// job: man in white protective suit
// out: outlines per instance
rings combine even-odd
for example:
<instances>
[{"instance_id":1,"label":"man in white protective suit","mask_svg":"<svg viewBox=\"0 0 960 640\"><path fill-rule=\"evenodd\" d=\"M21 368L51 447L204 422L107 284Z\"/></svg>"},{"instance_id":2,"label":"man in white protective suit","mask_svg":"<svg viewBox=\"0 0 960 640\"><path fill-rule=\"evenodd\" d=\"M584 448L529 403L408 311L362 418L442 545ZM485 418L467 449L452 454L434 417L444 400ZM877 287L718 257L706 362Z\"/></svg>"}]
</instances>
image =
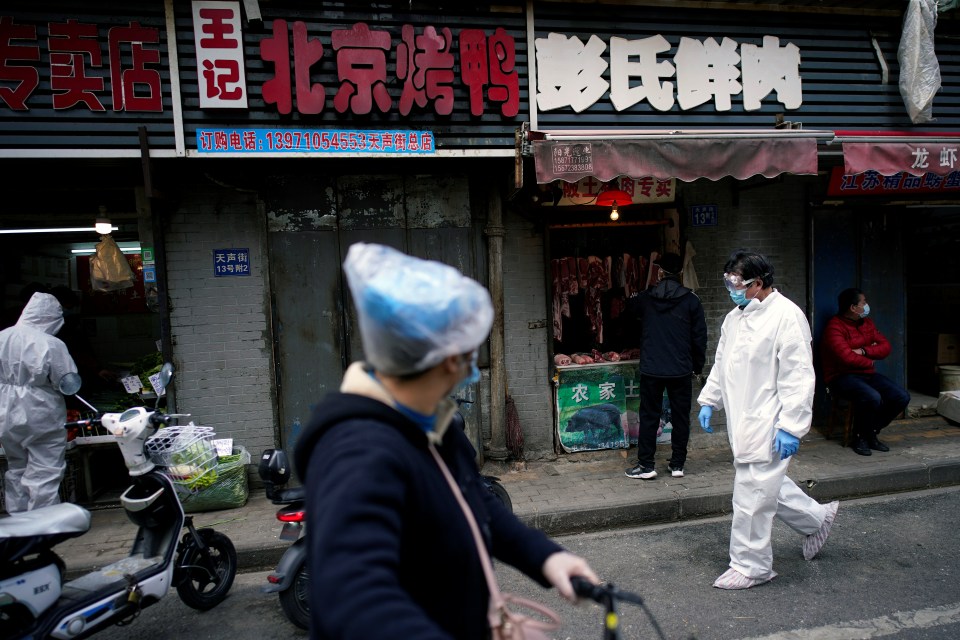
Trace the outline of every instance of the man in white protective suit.
<instances>
[{"instance_id":1,"label":"man in white protective suit","mask_svg":"<svg viewBox=\"0 0 960 640\"><path fill-rule=\"evenodd\" d=\"M729 568L712 586L723 589L746 589L774 579L771 537L774 516L802 535L804 559L812 560L826 542L840 502L822 505L805 494L786 474L790 457L798 450L800 438L809 432L815 383L810 330L803 311L772 287L774 268L763 255L740 249L731 255L724 267L724 282L736 307L725 316L712 370L699 396L701 427L709 433L712 413L719 408L726 411L728 436L734 458L735 475Z\"/></svg>"},{"instance_id":2,"label":"man in white protective suit","mask_svg":"<svg viewBox=\"0 0 960 640\"><path fill-rule=\"evenodd\" d=\"M66 432L63 425L66 420L66 405L57 385L64 375L78 370L65 344L54 336L64 324L61 305L53 295L37 292L31 297L15 325L0 332L0 443L3 447L8 465L4 480L6 510L10 513L26 511L59 503L59 487L65 467Z\"/></svg>"}]
</instances>

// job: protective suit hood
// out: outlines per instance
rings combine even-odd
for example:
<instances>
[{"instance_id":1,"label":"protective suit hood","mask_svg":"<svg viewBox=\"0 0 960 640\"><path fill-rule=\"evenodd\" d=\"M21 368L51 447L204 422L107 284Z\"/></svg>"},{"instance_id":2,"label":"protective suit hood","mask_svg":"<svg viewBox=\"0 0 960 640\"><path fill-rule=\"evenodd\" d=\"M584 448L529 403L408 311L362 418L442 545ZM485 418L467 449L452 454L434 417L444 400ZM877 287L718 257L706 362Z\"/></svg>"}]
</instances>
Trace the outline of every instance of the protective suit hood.
<instances>
[{"instance_id":1,"label":"protective suit hood","mask_svg":"<svg viewBox=\"0 0 960 640\"><path fill-rule=\"evenodd\" d=\"M22 312L16 326L32 328L54 336L63 326L64 322L62 308L58 300L51 294L36 292L30 299Z\"/></svg>"}]
</instances>

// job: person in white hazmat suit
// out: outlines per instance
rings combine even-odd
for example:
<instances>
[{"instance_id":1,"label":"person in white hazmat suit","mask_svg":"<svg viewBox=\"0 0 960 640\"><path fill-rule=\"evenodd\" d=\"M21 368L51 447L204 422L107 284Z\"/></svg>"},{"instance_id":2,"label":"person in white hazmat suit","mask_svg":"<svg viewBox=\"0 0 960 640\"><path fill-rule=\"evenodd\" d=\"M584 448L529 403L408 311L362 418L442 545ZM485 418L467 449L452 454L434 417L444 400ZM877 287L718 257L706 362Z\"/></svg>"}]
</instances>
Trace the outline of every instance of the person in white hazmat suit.
<instances>
[{"instance_id":1,"label":"person in white hazmat suit","mask_svg":"<svg viewBox=\"0 0 960 640\"><path fill-rule=\"evenodd\" d=\"M66 420L66 405L58 386L62 376L78 370L65 344L55 336L64 323L61 305L53 295L37 292L31 297L15 325L0 332L0 439L9 465L4 480L6 510L11 513L26 511L59 503L59 487L65 466L66 432L63 426Z\"/></svg>"},{"instance_id":2,"label":"person in white hazmat suit","mask_svg":"<svg viewBox=\"0 0 960 640\"><path fill-rule=\"evenodd\" d=\"M735 471L729 569L716 580L713 586L723 589L746 589L774 579L771 537L774 516L804 536L803 557L811 561L826 542L840 502L822 505L805 494L786 474L790 459L811 425L815 378L812 360L811 335L806 317L796 305L773 288L773 266L761 254L740 250L731 255L724 268L724 282L736 307L725 316L712 370L699 396L701 428L711 433L710 419L715 409L725 409Z\"/></svg>"}]
</instances>

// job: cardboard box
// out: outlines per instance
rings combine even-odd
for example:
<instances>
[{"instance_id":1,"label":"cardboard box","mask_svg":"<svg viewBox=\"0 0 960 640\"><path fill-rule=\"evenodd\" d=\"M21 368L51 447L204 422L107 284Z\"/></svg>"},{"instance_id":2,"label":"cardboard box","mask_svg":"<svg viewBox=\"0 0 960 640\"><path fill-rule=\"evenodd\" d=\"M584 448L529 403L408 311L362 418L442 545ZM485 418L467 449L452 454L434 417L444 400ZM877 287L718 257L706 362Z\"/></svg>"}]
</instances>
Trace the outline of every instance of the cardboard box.
<instances>
[{"instance_id":1,"label":"cardboard box","mask_svg":"<svg viewBox=\"0 0 960 640\"><path fill-rule=\"evenodd\" d=\"M938 334L937 349L937 364L960 364L960 334Z\"/></svg>"}]
</instances>

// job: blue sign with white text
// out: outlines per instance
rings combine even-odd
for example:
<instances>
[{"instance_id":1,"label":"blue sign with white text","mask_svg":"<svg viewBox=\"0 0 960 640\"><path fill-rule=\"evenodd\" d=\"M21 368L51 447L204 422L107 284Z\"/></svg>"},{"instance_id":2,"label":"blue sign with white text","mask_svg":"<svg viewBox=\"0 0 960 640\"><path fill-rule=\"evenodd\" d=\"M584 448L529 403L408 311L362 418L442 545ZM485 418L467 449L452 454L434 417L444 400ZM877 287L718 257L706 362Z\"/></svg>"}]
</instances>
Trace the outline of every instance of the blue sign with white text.
<instances>
[{"instance_id":1,"label":"blue sign with white text","mask_svg":"<svg viewBox=\"0 0 960 640\"><path fill-rule=\"evenodd\" d=\"M250 260L248 248L228 248L226 249L214 249L213 257L214 263L214 275L217 277L230 276L250 276Z\"/></svg>"},{"instance_id":2,"label":"blue sign with white text","mask_svg":"<svg viewBox=\"0 0 960 640\"><path fill-rule=\"evenodd\" d=\"M232 153L252 154L265 153L353 154L364 155L418 155L435 153L434 138L432 131L390 130L332 130L249 128L197 129L197 152L205 154Z\"/></svg>"},{"instance_id":3,"label":"blue sign with white text","mask_svg":"<svg viewBox=\"0 0 960 640\"><path fill-rule=\"evenodd\" d=\"M691 208L691 223L693 227L704 226L717 226L718 222L718 205L693 205Z\"/></svg>"}]
</instances>

